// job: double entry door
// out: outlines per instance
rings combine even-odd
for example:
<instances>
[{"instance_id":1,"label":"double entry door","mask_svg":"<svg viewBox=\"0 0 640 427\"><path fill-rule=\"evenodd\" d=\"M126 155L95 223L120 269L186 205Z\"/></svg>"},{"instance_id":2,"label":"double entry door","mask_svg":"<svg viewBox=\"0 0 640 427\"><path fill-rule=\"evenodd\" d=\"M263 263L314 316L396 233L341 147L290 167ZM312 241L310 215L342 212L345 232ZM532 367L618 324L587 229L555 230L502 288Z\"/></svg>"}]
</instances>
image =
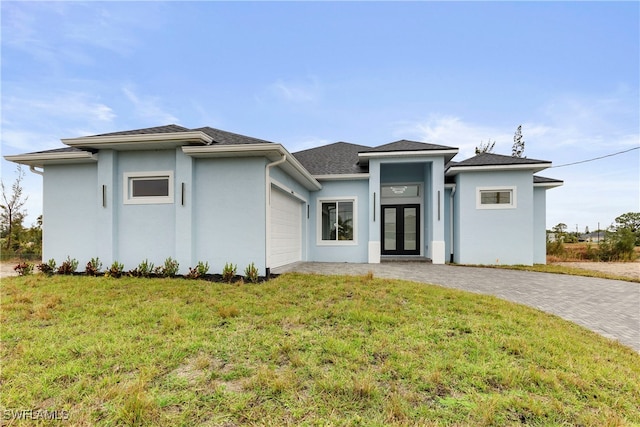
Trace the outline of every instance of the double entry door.
<instances>
[{"instance_id":1,"label":"double entry door","mask_svg":"<svg viewBox=\"0 0 640 427\"><path fill-rule=\"evenodd\" d=\"M399 204L397 205L382 205L382 232L383 236L382 243L382 255L420 255L420 204Z\"/></svg>"}]
</instances>

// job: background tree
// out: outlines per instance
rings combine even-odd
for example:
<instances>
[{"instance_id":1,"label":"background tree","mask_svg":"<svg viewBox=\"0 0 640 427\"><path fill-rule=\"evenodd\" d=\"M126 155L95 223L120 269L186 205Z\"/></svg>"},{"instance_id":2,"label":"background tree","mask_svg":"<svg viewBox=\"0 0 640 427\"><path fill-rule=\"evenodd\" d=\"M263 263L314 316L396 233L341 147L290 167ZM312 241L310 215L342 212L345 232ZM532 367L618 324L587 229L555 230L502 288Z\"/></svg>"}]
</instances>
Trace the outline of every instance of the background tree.
<instances>
[{"instance_id":1,"label":"background tree","mask_svg":"<svg viewBox=\"0 0 640 427\"><path fill-rule=\"evenodd\" d=\"M553 232L561 235L565 233L566 233L567 227L568 226L564 223L560 223L553 227Z\"/></svg>"},{"instance_id":2,"label":"background tree","mask_svg":"<svg viewBox=\"0 0 640 427\"><path fill-rule=\"evenodd\" d=\"M19 241L18 235L23 228L22 223L26 213L22 209L27 200L27 196L23 198L22 180L24 179L25 174L20 165L18 165L16 171L17 175L16 179L12 185L9 192L5 185L0 179L1 194L2 200L0 206L0 227L2 237L6 238L5 245L5 249L12 249L12 245L13 241Z\"/></svg>"},{"instance_id":3,"label":"background tree","mask_svg":"<svg viewBox=\"0 0 640 427\"><path fill-rule=\"evenodd\" d=\"M522 159L525 147L525 142L522 135L522 125L519 125L515 133L514 138L514 143L512 147L512 157L518 157Z\"/></svg>"},{"instance_id":4,"label":"background tree","mask_svg":"<svg viewBox=\"0 0 640 427\"><path fill-rule=\"evenodd\" d=\"M635 237L635 245L640 247L640 212L629 212L618 216L615 220L615 229L616 231L624 229L628 229Z\"/></svg>"},{"instance_id":5,"label":"background tree","mask_svg":"<svg viewBox=\"0 0 640 427\"><path fill-rule=\"evenodd\" d=\"M490 138L486 144L485 144L481 141L480 145L475 148L475 154L477 155L483 153L492 153L495 146L495 141L491 143Z\"/></svg>"}]
</instances>

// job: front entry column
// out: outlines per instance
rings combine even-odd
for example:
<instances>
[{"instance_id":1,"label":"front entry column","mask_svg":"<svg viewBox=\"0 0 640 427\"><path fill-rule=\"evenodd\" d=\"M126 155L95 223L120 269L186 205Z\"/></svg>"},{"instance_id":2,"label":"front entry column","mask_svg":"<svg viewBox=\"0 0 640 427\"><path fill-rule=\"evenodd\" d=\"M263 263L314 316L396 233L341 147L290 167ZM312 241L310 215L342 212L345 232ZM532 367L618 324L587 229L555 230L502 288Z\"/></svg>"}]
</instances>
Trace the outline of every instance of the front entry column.
<instances>
[{"instance_id":1,"label":"front entry column","mask_svg":"<svg viewBox=\"0 0 640 427\"><path fill-rule=\"evenodd\" d=\"M433 264L445 264L445 239L444 196L445 192L444 183L444 158L437 158L432 162L431 169L431 180L432 184L431 199L431 234L430 257Z\"/></svg>"},{"instance_id":2,"label":"front entry column","mask_svg":"<svg viewBox=\"0 0 640 427\"><path fill-rule=\"evenodd\" d=\"M368 251L368 263L380 263L381 251L381 230L380 193L380 160L371 159L369 165L369 216L369 228Z\"/></svg>"}]
</instances>

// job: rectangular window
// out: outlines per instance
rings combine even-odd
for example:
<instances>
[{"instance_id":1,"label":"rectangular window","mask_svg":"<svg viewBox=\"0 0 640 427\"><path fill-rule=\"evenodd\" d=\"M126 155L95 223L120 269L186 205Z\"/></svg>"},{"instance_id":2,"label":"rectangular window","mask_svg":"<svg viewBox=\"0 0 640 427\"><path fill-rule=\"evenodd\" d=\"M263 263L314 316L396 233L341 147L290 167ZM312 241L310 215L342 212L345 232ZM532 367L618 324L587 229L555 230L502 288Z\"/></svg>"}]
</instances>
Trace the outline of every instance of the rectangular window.
<instances>
[{"instance_id":1,"label":"rectangular window","mask_svg":"<svg viewBox=\"0 0 640 427\"><path fill-rule=\"evenodd\" d=\"M516 208L516 187L478 187L477 192L476 207L479 209L503 209Z\"/></svg>"},{"instance_id":2,"label":"rectangular window","mask_svg":"<svg viewBox=\"0 0 640 427\"><path fill-rule=\"evenodd\" d=\"M161 172L143 172L125 173L123 179L124 187L123 185L124 204L155 204L174 203L173 184L173 171L163 171Z\"/></svg>"},{"instance_id":3,"label":"rectangular window","mask_svg":"<svg viewBox=\"0 0 640 427\"><path fill-rule=\"evenodd\" d=\"M356 203L355 199L326 200L318 200L319 214L318 234L319 236L318 242L322 244L354 244L356 240L356 226L355 221Z\"/></svg>"}]
</instances>

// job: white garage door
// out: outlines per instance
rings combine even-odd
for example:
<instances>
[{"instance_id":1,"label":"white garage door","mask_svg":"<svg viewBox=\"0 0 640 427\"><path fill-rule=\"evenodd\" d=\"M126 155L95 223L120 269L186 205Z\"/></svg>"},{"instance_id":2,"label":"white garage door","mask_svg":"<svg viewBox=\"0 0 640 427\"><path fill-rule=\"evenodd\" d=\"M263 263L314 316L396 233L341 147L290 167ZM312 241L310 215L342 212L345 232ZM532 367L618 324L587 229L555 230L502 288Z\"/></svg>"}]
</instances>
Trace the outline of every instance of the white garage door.
<instances>
[{"instance_id":1,"label":"white garage door","mask_svg":"<svg viewBox=\"0 0 640 427\"><path fill-rule=\"evenodd\" d=\"M301 260L302 228L302 208L301 201L283 192L272 186L271 197L271 252L270 263L272 268L299 261Z\"/></svg>"}]
</instances>

